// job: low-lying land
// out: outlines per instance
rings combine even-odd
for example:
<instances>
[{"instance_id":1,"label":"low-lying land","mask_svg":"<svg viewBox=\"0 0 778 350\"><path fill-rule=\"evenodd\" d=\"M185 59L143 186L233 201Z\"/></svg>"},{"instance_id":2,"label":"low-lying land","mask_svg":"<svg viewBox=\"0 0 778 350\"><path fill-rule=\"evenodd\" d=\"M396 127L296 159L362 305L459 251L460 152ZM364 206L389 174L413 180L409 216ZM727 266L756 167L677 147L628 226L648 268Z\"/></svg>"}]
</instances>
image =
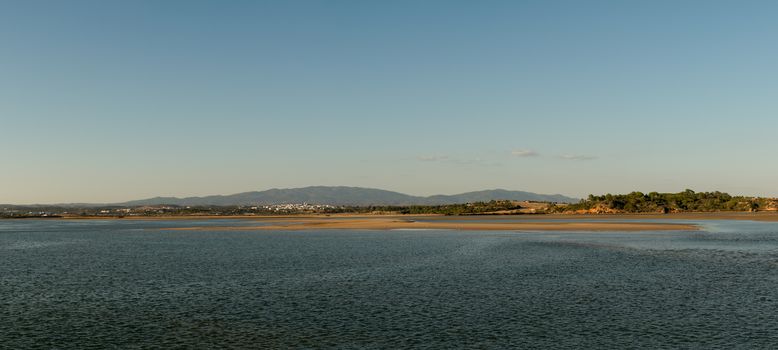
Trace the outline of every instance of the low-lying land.
<instances>
[{"instance_id":1,"label":"low-lying land","mask_svg":"<svg viewBox=\"0 0 778 350\"><path fill-rule=\"evenodd\" d=\"M357 219L388 219L411 220L422 218L426 221L445 221L456 220L457 222L478 221L485 219L519 221L557 221L561 220L592 221L654 220L670 221L679 220L739 220L773 222L778 222L778 212L722 212L691 212L660 214L656 213L626 213L604 214L548 214L483 216L475 215L451 216L436 214L418 214L414 215L406 214L381 213L361 214L350 213L332 214L297 214L261 215L170 215L136 216L115 217L111 216L74 216L48 217L52 219L71 220L108 220L112 219L127 220L217 220L232 219L266 221L288 221L336 219L340 218Z\"/></svg>"},{"instance_id":2,"label":"low-lying land","mask_svg":"<svg viewBox=\"0 0 778 350\"><path fill-rule=\"evenodd\" d=\"M645 222L623 222L563 221L559 220L545 221L478 222L471 220L460 221L449 218L419 221L408 218L396 217L321 217L319 218L299 218L273 219L267 218L262 221L263 225L254 226L246 225L204 226L172 228L176 230L307 230L330 229L398 230L423 230L434 229L479 231L483 230L498 231L602 231L697 230L697 225L683 223Z\"/></svg>"},{"instance_id":3,"label":"low-lying land","mask_svg":"<svg viewBox=\"0 0 778 350\"><path fill-rule=\"evenodd\" d=\"M675 230L694 230L697 226L688 222L671 222L675 220L733 220L778 221L778 199L773 198L734 196L720 192L697 192L687 190L679 193L634 192L627 194L591 196L573 204L527 201L497 200L459 204L390 206L337 206L325 204L284 204L237 206L184 206L170 205L148 206L0 206L0 218L99 219L178 220L233 219L261 221L261 225L253 226L244 224L218 227L233 230L369 229L422 229L594 231ZM483 220L488 215L491 220ZM646 218L655 222L645 222ZM190 227L181 229L200 229Z\"/></svg>"},{"instance_id":4,"label":"low-lying land","mask_svg":"<svg viewBox=\"0 0 778 350\"><path fill-rule=\"evenodd\" d=\"M205 216L264 216L315 214L336 214L427 215L503 215L544 213L550 202L502 200L493 200L486 202L477 202L457 204L433 205L397 205L337 206L325 204L294 203L265 205L229 205L225 206L213 205L191 206L168 205L142 206L27 206L0 205L0 218L103 217L107 218L142 217Z\"/></svg>"},{"instance_id":5,"label":"low-lying land","mask_svg":"<svg viewBox=\"0 0 778 350\"><path fill-rule=\"evenodd\" d=\"M365 229L369 230L414 229L483 230L528 231L627 231L666 230L695 230L699 228L693 221L716 220L741 220L771 222L778 222L778 212L689 212L664 214L648 213L626 214L552 214L489 216L489 222L484 222L484 216L411 215L359 214L317 214L264 216L248 215L189 215L167 216L130 216L122 218L99 216L74 216L49 219L58 220L165 220L176 221L207 220L216 222L229 219L242 221L238 224L226 221L224 225L213 225L193 227L185 226L172 229L181 230L302 230L325 229ZM650 219L656 222L645 222ZM250 225L254 221L258 225Z\"/></svg>"}]
</instances>

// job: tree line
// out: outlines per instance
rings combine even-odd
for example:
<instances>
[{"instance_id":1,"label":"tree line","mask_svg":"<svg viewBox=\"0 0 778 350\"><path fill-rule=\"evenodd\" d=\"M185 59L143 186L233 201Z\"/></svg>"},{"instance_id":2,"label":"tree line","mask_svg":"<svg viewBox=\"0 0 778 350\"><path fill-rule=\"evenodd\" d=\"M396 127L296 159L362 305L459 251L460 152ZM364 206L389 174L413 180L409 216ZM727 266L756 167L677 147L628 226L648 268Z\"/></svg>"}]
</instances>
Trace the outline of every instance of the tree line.
<instances>
[{"instance_id":1,"label":"tree line","mask_svg":"<svg viewBox=\"0 0 778 350\"><path fill-rule=\"evenodd\" d=\"M718 211L755 211L766 206L769 199L762 198L739 196L733 196L723 192L698 192L689 189L678 193L664 193L652 192L645 194L641 192L632 192L628 194L619 194L591 195L577 203L564 206L553 205L549 207L549 212L561 212L586 211L602 209L618 212L636 213L647 212L660 213L697 211L701 212Z\"/></svg>"}]
</instances>

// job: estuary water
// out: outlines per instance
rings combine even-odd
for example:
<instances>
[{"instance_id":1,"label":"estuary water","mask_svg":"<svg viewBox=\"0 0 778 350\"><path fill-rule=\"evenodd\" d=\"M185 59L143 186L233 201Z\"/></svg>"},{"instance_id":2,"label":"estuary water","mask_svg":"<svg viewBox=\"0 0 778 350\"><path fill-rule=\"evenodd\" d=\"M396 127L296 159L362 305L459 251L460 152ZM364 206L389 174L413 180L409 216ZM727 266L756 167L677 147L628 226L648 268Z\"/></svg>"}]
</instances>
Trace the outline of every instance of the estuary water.
<instances>
[{"instance_id":1,"label":"estuary water","mask_svg":"<svg viewBox=\"0 0 778 350\"><path fill-rule=\"evenodd\" d=\"M703 231L609 233L417 231L217 231L226 221L100 221L0 220L0 348L336 348L341 349L392 348L778 348L778 224L741 221L702 221ZM213 231L172 231L164 228L187 226L215 226Z\"/></svg>"}]
</instances>

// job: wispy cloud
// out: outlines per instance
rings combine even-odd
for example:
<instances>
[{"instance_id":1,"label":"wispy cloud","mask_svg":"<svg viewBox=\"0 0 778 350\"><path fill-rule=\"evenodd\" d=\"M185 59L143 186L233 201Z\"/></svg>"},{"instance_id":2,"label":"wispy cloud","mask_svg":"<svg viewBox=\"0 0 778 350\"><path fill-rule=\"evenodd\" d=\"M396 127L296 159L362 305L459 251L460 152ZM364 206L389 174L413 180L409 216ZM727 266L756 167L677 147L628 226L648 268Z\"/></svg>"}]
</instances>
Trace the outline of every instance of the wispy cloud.
<instances>
[{"instance_id":1,"label":"wispy cloud","mask_svg":"<svg viewBox=\"0 0 778 350\"><path fill-rule=\"evenodd\" d=\"M593 160L598 158L596 156L586 155L582 155L567 154L559 156L560 159L569 160Z\"/></svg>"},{"instance_id":2,"label":"wispy cloud","mask_svg":"<svg viewBox=\"0 0 778 350\"><path fill-rule=\"evenodd\" d=\"M511 155L515 157L532 157L539 156L539 153L533 150L525 149L518 149L520 150L515 150L511 151Z\"/></svg>"},{"instance_id":3,"label":"wispy cloud","mask_svg":"<svg viewBox=\"0 0 778 350\"><path fill-rule=\"evenodd\" d=\"M449 159L449 157L445 155L428 155L424 156L419 156L416 158L420 161L427 162L433 162L444 161Z\"/></svg>"},{"instance_id":4,"label":"wispy cloud","mask_svg":"<svg viewBox=\"0 0 778 350\"><path fill-rule=\"evenodd\" d=\"M436 162L440 163L460 165L475 166L501 166L501 163L492 161L478 157L474 158L463 158L451 157L447 155L424 155L416 157L418 161L431 163Z\"/></svg>"},{"instance_id":5,"label":"wispy cloud","mask_svg":"<svg viewBox=\"0 0 778 350\"><path fill-rule=\"evenodd\" d=\"M480 158L474 158L470 159L452 159L451 162L455 164L464 165L468 165L489 166L501 166L502 164L498 162L495 162Z\"/></svg>"}]
</instances>

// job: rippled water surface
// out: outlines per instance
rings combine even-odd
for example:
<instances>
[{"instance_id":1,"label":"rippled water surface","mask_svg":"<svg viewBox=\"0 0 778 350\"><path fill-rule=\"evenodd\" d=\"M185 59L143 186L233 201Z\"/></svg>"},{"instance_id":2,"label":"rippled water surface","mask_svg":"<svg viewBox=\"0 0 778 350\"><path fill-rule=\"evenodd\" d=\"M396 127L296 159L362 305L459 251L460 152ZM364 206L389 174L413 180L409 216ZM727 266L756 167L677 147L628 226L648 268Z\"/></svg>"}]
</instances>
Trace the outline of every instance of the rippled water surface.
<instances>
[{"instance_id":1,"label":"rippled water surface","mask_svg":"<svg viewBox=\"0 0 778 350\"><path fill-rule=\"evenodd\" d=\"M185 222L0 220L0 348L144 348L148 347L243 348L507 348L778 348L778 224L768 223L716 221L702 222L705 231L687 232L604 233L409 231L165 231L165 227L225 225L227 221Z\"/></svg>"}]
</instances>

